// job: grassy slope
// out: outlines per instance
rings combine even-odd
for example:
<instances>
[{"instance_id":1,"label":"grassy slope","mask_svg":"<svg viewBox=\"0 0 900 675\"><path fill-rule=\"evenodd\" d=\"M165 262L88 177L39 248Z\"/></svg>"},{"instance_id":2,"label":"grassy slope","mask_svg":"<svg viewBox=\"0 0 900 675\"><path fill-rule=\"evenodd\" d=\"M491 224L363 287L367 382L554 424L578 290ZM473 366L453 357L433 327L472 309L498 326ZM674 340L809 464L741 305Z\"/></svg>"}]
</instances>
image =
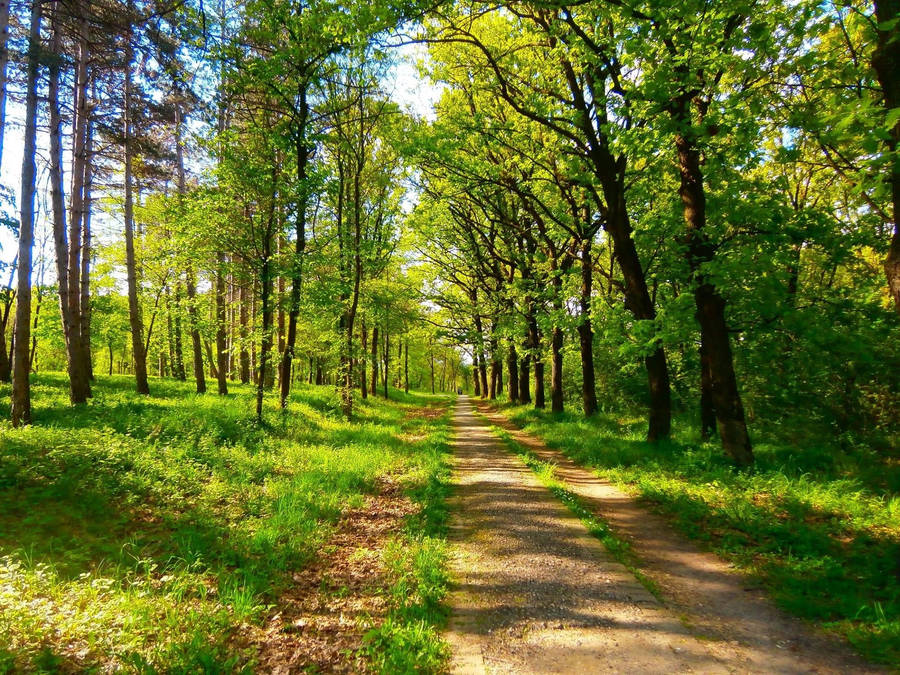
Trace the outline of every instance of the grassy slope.
<instances>
[{"instance_id":1,"label":"grassy slope","mask_svg":"<svg viewBox=\"0 0 900 675\"><path fill-rule=\"evenodd\" d=\"M887 663L900 664L900 463L897 457L860 446L847 451L831 439L776 441L774 436L756 438L757 465L752 469L739 472L728 463L715 443L700 443L683 424L676 424L675 442L656 447L644 442L645 422L640 416L599 415L590 421L570 412L556 416L521 406L502 409L512 420L578 462L591 467L669 515L680 530L727 557L760 579L782 608L846 636L869 658Z\"/></svg>"},{"instance_id":2,"label":"grassy slope","mask_svg":"<svg viewBox=\"0 0 900 675\"><path fill-rule=\"evenodd\" d=\"M377 668L399 661L436 669L444 657L434 631L442 617L439 602L444 590L443 511L449 431L448 415L416 416L416 407L443 404L439 398L392 393L400 402L369 401L358 405L358 421L343 422L331 387L301 387L283 418L271 402L262 428L251 419L251 390L237 385L229 397L192 395L192 383L152 381L153 397L134 396L130 377L101 378L89 405L77 410L68 406L65 379L53 374L35 378L35 426L17 431L0 422L0 670L80 670L113 662L140 670L232 670L253 666L253 649L240 646L240 625L261 620L295 570L311 559L327 539L343 509L361 505L381 474L393 473L423 509L386 554L396 588L385 589L395 600L387 626L371 632L366 650ZM8 391L0 388L0 416L8 419Z\"/></svg>"}]
</instances>

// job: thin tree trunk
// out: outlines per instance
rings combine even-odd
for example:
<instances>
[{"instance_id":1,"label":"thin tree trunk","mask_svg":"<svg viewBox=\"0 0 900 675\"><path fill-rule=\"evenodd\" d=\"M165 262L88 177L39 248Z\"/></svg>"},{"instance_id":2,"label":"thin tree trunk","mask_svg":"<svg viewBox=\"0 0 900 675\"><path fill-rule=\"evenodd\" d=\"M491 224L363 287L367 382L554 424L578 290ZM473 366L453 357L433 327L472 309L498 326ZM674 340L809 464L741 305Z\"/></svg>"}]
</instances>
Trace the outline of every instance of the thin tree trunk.
<instances>
[{"instance_id":1,"label":"thin tree trunk","mask_svg":"<svg viewBox=\"0 0 900 675\"><path fill-rule=\"evenodd\" d=\"M580 322L578 326L582 373L582 394L584 414L589 417L595 414L598 409L596 391L595 372L593 358L593 335L591 313L592 278L593 260L591 251L592 242L590 237L586 237L582 242L581 251L581 284L579 301L580 311Z\"/></svg>"},{"instance_id":2,"label":"thin tree trunk","mask_svg":"<svg viewBox=\"0 0 900 675\"><path fill-rule=\"evenodd\" d=\"M92 314L90 298L90 272L92 256L92 233L91 226L93 199L92 193L93 187L94 139L94 122L92 113L88 113L85 137L84 183L83 190L84 195L82 232L83 248L81 259L81 275L80 304L82 316L81 329L82 348L86 361L87 374L90 381L94 381L93 360L91 349L91 326ZM92 88L96 87L92 78Z\"/></svg>"},{"instance_id":3,"label":"thin tree trunk","mask_svg":"<svg viewBox=\"0 0 900 675\"><path fill-rule=\"evenodd\" d=\"M474 396L481 397L480 366L477 346L473 346L473 382Z\"/></svg>"},{"instance_id":4,"label":"thin tree trunk","mask_svg":"<svg viewBox=\"0 0 900 675\"><path fill-rule=\"evenodd\" d=\"M174 337L175 361L174 366L176 371L175 376L179 381L186 381L186 373L184 361L182 324L182 283L180 278L178 278L175 285L174 294Z\"/></svg>"},{"instance_id":5,"label":"thin tree trunk","mask_svg":"<svg viewBox=\"0 0 900 675\"><path fill-rule=\"evenodd\" d=\"M390 348L389 331L385 327L384 334L384 350L383 355L384 359L383 386L384 399L388 400L388 388L389 371L390 361L389 363Z\"/></svg>"},{"instance_id":6,"label":"thin tree trunk","mask_svg":"<svg viewBox=\"0 0 900 675\"><path fill-rule=\"evenodd\" d=\"M301 84L298 91L300 116L298 123L296 163L297 171L298 197L296 208L296 230L295 255L291 269L292 273L290 302L286 343L282 359L282 371L290 374L295 346L301 295L303 266L302 266L305 249L306 210L309 193L307 182L307 172L309 153L306 143L306 127L309 111L305 82ZM281 382L280 401L282 410L286 407L290 389L291 377L284 377Z\"/></svg>"},{"instance_id":7,"label":"thin tree trunk","mask_svg":"<svg viewBox=\"0 0 900 675\"><path fill-rule=\"evenodd\" d=\"M371 351L372 370L371 377L371 387L372 395L376 396L377 389L379 364L378 353L379 337L377 324L373 326L372 334Z\"/></svg>"},{"instance_id":8,"label":"thin tree trunk","mask_svg":"<svg viewBox=\"0 0 900 675\"><path fill-rule=\"evenodd\" d=\"M201 394L206 393L206 382L203 358L201 336L199 330L196 307L196 282L192 265L188 263L186 267L186 285L188 304L188 313L192 343L193 367L196 384L196 393Z\"/></svg>"},{"instance_id":9,"label":"thin tree trunk","mask_svg":"<svg viewBox=\"0 0 900 675\"><path fill-rule=\"evenodd\" d=\"M240 344L239 348L240 380L244 385L250 381L250 374L251 366L249 348L249 310L246 283L240 283L238 289L239 321L239 336Z\"/></svg>"},{"instance_id":10,"label":"thin tree trunk","mask_svg":"<svg viewBox=\"0 0 900 675\"><path fill-rule=\"evenodd\" d=\"M266 371L268 364L269 354L272 348L272 337L271 333L272 321L271 294L272 283L270 269L269 250L264 253L264 258L261 271L261 288L262 336L261 349L259 357L259 371L257 376L256 411L257 419L262 420L263 399L265 388Z\"/></svg>"},{"instance_id":11,"label":"thin tree trunk","mask_svg":"<svg viewBox=\"0 0 900 675\"><path fill-rule=\"evenodd\" d=\"M132 73L134 57L131 31L127 35L124 96L125 135L124 142L124 204L126 259L129 312L137 393L147 396L150 392L147 375L146 358L143 340L143 327L138 298L134 235L132 168L132 120L131 105Z\"/></svg>"},{"instance_id":12,"label":"thin tree trunk","mask_svg":"<svg viewBox=\"0 0 900 675\"><path fill-rule=\"evenodd\" d=\"M404 392L408 394L409 392L409 376L408 363L409 351L408 338L404 343Z\"/></svg>"},{"instance_id":13,"label":"thin tree trunk","mask_svg":"<svg viewBox=\"0 0 900 675\"><path fill-rule=\"evenodd\" d=\"M3 151L3 138L5 130L7 87L7 83L8 79L7 70L9 54L8 46L9 38L9 26L10 4L9 0L0 0L0 163L2 163Z\"/></svg>"},{"instance_id":14,"label":"thin tree trunk","mask_svg":"<svg viewBox=\"0 0 900 675\"><path fill-rule=\"evenodd\" d=\"M222 252L218 252L217 257L218 268L215 277L215 295L216 353L217 387L219 395L227 395L228 391L227 384L228 356L226 330L226 308L225 301L226 291L224 265L226 255Z\"/></svg>"},{"instance_id":15,"label":"thin tree trunk","mask_svg":"<svg viewBox=\"0 0 900 675\"><path fill-rule=\"evenodd\" d=\"M364 319L361 323L360 335L361 343L360 375L361 398L366 399L368 395L367 369L366 364L368 356L367 349L368 330Z\"/></svg>"},{"instance_id":16,"label":"thin tree trunk","mask_svg":"<svg viewBox=\"0 0 900 675\"><path fill-rule=\"evenodd\" d=\"M277 294L276 302L277 310L277 353L279 357L277 361L278 379L279 392L281 390L282 384L282 380L285 376L283 369L283 357L285 346L286 316L284 310L284 300L286 287L284 275L279 274L277 278L276 290ZM277 241L277 251L279 259L281 259L286 242L283 235L279 234ZM283 214L278 218L283 222L284 218ZM290 374L288 371L287 375L289 378Z\"/></svg>"},{"instance_id":17,"label":"thin tree trunk","mask_svg":"<svg viewBox=\"0 0 900 675\"><path fill-rule=\"evenodd\" d=\"M20 214L18 252L16 320L14 331L13 376L11 403L11 419L14 427L31 423L30 372L29 356L30 338L31 288L30 282L32 263L35 188L36 180L36 138L39 72L41 16L41 2L34 0L32 5L28 49L24 135L24 146L20 200Z\"/></svg>"}]
</instances>

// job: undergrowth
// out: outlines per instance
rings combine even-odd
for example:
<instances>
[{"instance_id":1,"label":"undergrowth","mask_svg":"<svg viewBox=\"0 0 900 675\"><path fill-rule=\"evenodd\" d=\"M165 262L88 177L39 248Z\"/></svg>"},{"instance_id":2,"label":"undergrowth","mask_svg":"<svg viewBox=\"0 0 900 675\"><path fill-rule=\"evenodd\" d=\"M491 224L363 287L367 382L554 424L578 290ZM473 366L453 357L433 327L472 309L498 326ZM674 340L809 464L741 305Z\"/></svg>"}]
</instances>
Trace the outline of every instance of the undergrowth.
<instances>
[{"instance_id":1,"label":"undergrowth","mask_svg":"<svg viewBox=\"0 0 900 675\"><path fill-rule=\"evenodd\" d=\"M152 397L137 397L130 377L101 377L89 404L71 408L64 376L46 373L33 381L34 425L18 430L0 422L0 672L65 672L118 669L140 672L236 672L253 669L255 650L245 639L242 626L261 622L270 612L292 575L317 554L345 509L361 506L385 473L400 479L428 513L440 513L448 420L445 415L422 419L412 413L428 405L442 405L440 398L391 392L394 402L371 398L357 402L355 420L345 422L332 387L299 386L284 416L270 400L262 425L252 419L252 388L233 384L228 397L192 394L192 383L152 380ZM441 530L426 531L411 521L406 537L421 549L410 568L428 610L421 610L419 633L433 638L440 594L431 588L442 573ZM399 606L390 620L413 636L411 614ZM0 417L8 419L8 387L0 387ZM406 563L396 562L396 584L406 573ZM422 663L434 665L439 657L429 653ZM375 661L385 651L371 648Z\"/></svg>"}]
</instances>

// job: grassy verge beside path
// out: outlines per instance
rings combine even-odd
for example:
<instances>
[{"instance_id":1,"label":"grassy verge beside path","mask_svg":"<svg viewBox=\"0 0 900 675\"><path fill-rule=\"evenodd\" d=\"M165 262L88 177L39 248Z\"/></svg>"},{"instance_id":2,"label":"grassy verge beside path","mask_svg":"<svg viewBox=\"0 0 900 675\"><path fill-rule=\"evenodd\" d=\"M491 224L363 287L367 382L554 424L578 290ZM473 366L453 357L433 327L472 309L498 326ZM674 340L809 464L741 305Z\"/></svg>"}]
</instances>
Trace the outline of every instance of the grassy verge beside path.
<instances>
[{"instance_id":1,"label":"grassy verge beside path","mask_svg":"<svg viewBox=\"0 0 900 675\"><path fill-rule=\"evenodd\" d=\"M306 566L327 543L343 512L362 506L386 475L419 507L382 554L388 573L382 581L389 611L383 625L370 627L360 654L372 670L389 670L397 663L427 671L438 670L446 657L437 633L444 616L440 603L445 587L444 500L448 470L449 418L446 398L390 392L397 400L370 399L357 405L358 418L350 424L341 418L339 403L330 387L300 387L283 417L271 401L263 426L252 420L252 388L237 386L229 397L191 394L192 384L154 380L151 398L133 395L131 377L100 378L92 402L78 409L70 408L64 376L49 374L35 378L35 425L17 431L0 422L0 671L77 672L115 668L144 672L252 670L257 649L241 639L246 626L260 623L277 610L278 597L292 581L291 573ZM8 386L0 388L0 416L8 420Z\"/></svg>"},{"instance_id":2,"label":"grassy verge beside path","mask_svg":"<svg viewBox=\"0 0 900 675\"><path fill-rule=\"evenodd\" d=\"M643 440L645 422L638 416L600 414L588 421L576 414L555 415L525 407L500 406L500 411L518 426L645 501L669 518L680 531L730 560L763 583L781 608L846 637L863 655L875 661L895 665L900 662L900 459L897 448L877 452L863 447L846 448L825 439L796 443L763 437L756 438L757 463L752 469L738 470L725 459L715 443L700 443L685 431L668 444L650 445Z\"/></svg>"}]
</instances>

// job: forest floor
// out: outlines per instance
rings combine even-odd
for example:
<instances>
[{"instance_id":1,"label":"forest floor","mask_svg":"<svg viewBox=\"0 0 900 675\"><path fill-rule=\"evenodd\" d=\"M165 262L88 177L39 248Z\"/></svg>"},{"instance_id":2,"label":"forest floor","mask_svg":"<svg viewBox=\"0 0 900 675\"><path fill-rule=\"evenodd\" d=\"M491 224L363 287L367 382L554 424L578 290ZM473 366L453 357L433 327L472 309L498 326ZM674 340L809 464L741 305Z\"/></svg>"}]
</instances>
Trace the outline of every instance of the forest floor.
<instances>
[{"instance_id":1,"label":"forest floor","mask_svg":"<svg viewBox=\"0 0 900 675\"><path fill-rule=\"evenodd\" d=\"M193 383L151 379L152 397L136 396L131 377L99 377L88 405L69 406L65 375L50 373L34 377L34 425L16 430L0 421L0 673L163 672L437 672L445 666L447 653L439 632L447 614L441 603L446 589L445 497L449 475L450 398L390 391L392 401L376 398L356 402L354 420L344 420L334 387L297 385L286 414L278 410L275 395L267 396L264 423L253 420L253 387L229 382L229 396L193 394ZM0 415L8 419L8 385L0 387Z\"/></svg>"},{"instance_id":2,"label":"forest floor","mask_svg":"<svg viewBox=\"0 0 900 675\"><path fill-rule=\"evenodd\" d=\"M461 399L455 413L455 492L450 536L456 551L452 564L456 585L450 597L451 617L447 636L453 650L453 671L467 673L500 672L748 672L823 673L878 672L844 645L778 610L753 582L717 556L700 550L620 489L521 431L485 407L477 417L468 399Z\"/></svg>"}]
</instances>

